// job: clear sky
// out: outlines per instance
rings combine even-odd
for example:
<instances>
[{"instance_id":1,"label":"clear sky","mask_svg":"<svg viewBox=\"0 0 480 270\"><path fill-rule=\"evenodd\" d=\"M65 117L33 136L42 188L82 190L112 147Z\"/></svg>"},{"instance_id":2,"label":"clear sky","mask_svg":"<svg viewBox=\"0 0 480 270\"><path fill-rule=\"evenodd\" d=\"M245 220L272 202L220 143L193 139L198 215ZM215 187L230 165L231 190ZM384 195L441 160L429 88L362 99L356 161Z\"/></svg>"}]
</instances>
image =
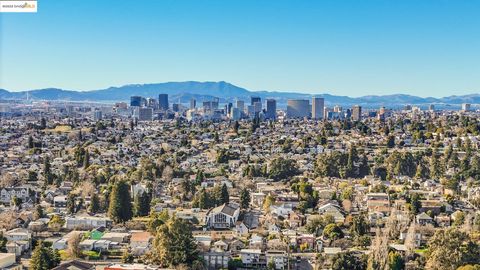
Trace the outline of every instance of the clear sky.
<instances>
[{"instance_id":1,"label":"clear sky","mask_svg":"<svg viewBox=\"0 0 480 270\"><path fill-rule=\"evenodd\" d=\"M77 90L89 90L134 83L146 83L193 80L204 81L226 81L251 90L271 90L358 96L364 95L401 93L436 97L480 92L480 1L474 0L225 0L152 0L130 1L82 0L39 0L37 14L0 14L0 87L13 91L52 87Z\"/></svg>"}]
</instances>

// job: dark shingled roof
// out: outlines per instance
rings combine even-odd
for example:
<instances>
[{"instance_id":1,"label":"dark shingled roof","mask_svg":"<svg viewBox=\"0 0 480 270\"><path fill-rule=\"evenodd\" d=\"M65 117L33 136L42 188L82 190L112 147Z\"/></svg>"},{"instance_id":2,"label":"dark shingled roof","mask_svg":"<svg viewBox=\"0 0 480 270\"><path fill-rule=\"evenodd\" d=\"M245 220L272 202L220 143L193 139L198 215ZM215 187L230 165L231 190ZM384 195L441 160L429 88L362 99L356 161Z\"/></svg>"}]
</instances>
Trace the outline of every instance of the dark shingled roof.
<instances>
[{"instance_id":1,"label":"dark shingled roof","mask_svg":"<svg viewBox=\"0 0 480 270\"><path fill-rule=\"evenodd\" d=\"M72 260L72 261L67 262L60 265L52 269L53 270L91 270L95 269L95 266L92 264L87 263L76 260Z\"/></svg>"},{"instance_id":2,"label":"dark shingled roof","mask_svg":"<svg viewBox=\"0 0 480 270\"><path fill-rule=\"evenodd\" d=\"M213 213L223 213L230 216L233 216L235 211L238 209L238 205L236 204L230 203L228 204L224 204L214 208L210 210L208 214Z\"/></svg>"}]
</instances>

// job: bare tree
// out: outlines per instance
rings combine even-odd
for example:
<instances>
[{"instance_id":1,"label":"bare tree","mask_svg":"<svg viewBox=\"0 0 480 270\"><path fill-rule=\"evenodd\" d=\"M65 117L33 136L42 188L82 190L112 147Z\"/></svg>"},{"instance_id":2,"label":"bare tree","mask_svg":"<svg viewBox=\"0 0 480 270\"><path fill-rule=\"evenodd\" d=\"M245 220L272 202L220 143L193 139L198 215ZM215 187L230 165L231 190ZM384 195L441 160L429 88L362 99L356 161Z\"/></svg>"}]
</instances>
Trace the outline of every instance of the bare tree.
<instances>
[{"instance_id":1,"label":"bare tree","mask_svg":"<svg viewBox=\"0 0 480 270\"><path fill-rule=\"evenodd\" d=\"M372 243L368 260L368 270L377 270L388 269L388 263L387 265L388 255L388 237L389 233L387 228L383 230L380 228L376 228L376 235Z\"/></svg>"},{"instance_id":2,"label":"bare tree","mask_svg":"<svg viewBox=\"0 0 480 270\"><path fill-rule=\"evenodd\" d=\"M71 259L78 258L81 256L80 242L82 241L82 235L79 231L78 233L75 233L69 238L68 243L68 254Z\"/></svg>"},{"instance_id":3,"label":"bare tree","mask_svg":"<svg viewBox=\"0 0 480 270\"><path fill-rule=\"evenodd\" d=\"M414 219L412 222L411 222L406 234L404 244L406 246L407 250L407 256L408 256L412 255L416 246L416 224Z\"/></svg>"}]
</instances>

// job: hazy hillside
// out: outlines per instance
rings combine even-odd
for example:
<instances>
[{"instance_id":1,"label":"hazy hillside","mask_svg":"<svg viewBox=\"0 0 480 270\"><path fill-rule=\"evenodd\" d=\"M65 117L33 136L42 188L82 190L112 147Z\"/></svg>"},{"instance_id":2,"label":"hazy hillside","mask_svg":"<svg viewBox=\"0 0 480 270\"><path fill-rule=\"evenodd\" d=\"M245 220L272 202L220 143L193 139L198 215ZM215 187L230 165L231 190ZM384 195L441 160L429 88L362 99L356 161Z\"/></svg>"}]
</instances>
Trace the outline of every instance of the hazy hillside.
<instances>
[{"instance_id":1,"label":"hazy hillside","mask_svg":"<svg viewBox=\"0 0 480 270\"><path fill-rule=\"evenodd\" d=\"M159 93L167 93L171 102L177 102L186 103L193 97L199 102L206 100L210 100L216 97L220 98L221 102L229 101L233 101L238 98L248 101L251 96L259 96L263 99L270 98L274 98L281 105L286 103L287 99L309 99L313 95L294 92L260 91L251 91L223 81L219 82L204 82L189 81L185 82L174 82L143 84L134 84L89 91L78 91L53 88L41 89L37 89L28 91L31 99L44 100L98 101L110 102L119 101L127 101L134 95L157 98ZM438 98L429 97L425 98L409 95L402 94L390 95L371 95L355 98L344 96L338 96L327 94L319 94L315 96L324 97L327 104L336 104L348 106L354 104L358 104L371 107L380 106L398 107L407 104L422 104L457 105L463 103L480 103L480 95L476 94ZM0 88L0 99L24 99L27 95L27 91L17 92L11 92Z\"/></svg>"}]
</instances>

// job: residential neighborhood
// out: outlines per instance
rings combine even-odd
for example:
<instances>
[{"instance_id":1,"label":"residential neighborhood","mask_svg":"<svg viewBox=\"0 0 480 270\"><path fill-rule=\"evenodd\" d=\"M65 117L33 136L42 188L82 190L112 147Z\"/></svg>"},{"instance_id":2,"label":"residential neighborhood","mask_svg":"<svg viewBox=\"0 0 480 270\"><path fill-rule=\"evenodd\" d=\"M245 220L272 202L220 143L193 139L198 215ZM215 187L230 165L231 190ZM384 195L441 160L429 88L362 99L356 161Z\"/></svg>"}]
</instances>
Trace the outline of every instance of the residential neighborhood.
<instances>
[{"instance_id":1,"label":"residential neighborhood","mask_svg":"<svg viewBox=\"0 0 480 270\"><path fill-rule=\"evenodd\" d=\"M0 268L5 269L41 269L36 264L43 263L54 269L368 269L451 269L480 263L480 154L480 123L476 111L423 110L406 107L400 110L366 110L354 121L348 108L339 118L309 118L283 117L280 109L271 120L262 112L234 120L226 113L218 119L209 116L209 107L200 120L188 120L185 110L155 120L143 121L135 117L135 106L126 106L133 111L131 116L118 113L120 106L93 108L81 104L65 108L61 104L41 102L29 105L20 112L1 117L0 218ZM92 111L105 110L103 119L95 119ZM448 252L456 253L455 258L445 257Z\"/></svg>"}]
</instances>

